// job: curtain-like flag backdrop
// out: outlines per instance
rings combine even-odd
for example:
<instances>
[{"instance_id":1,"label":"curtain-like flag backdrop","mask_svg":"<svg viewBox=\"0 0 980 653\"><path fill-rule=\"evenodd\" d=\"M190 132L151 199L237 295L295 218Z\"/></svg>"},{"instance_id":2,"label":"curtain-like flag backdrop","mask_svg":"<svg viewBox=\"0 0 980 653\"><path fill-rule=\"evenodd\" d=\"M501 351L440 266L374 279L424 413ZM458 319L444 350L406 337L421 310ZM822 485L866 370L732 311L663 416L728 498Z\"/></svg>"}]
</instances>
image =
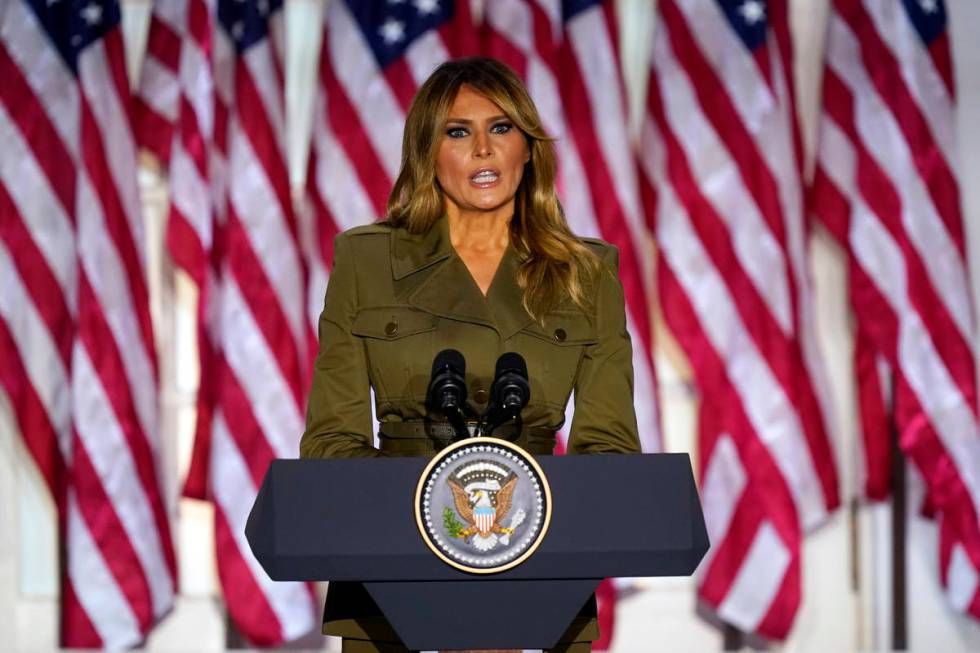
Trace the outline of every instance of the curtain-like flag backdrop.
<instances>
[{"instance_id":1,"label":"curtain-like flag backdrop","mask_svg":"<svg viewBox=\"0 0 980 653\"><path fill-rule=\"evenodd\" d=\"M559 192L570 227L579 235L600 237L619 247L620 275L626 297L628 326L633 342L633 361L637 419L643 450L651 453L662 449L654 368L649 287L652 283L651 246L642 211L620 65L614 2L542 0L501 0L487 4L483 29L484 52L506 63L523 78L541 114L546 129L554 138L559 167ZM605 581L598 591L601 639L595 643L596 650L605 650L612 642L617 591L616 583ZM570 403L566 421L570 424L574 405Z\"/></svg>"},{"instance_id":2,"label":"curtain-like flag backdrop","mask_svg":"<svg viewBox=\"0 0 980 653\"><path fill-rule=\"evenodd\" d=\"M65 646L120 648L139 645L155 622L172 608L175 591L176 561L159 475L157 368L146 278L146 248L136 180L136 149L130 125L129 100L118 3L108 2L83 4L16 0L3 3L0 20L0 184L0 381L10 400L21 433L58 505L63 554L61 641Z\"/></svg>"},{"instance_id":3,"label":"curtain-like flag backdrop","mask_svg":"<svg viewBox=\"0 0 980 653\"><path fill-rule=\"evenodd\" d=\"M468 2L451 0L396 3L372 1L342 0L329 3L325 12L305 201L318 248L311 256L312 276L310 303L310 324L317 324L332 258L333 237L341 230L376 221L385 214L388 194L399 170L404 119L415 91L437 65L448 59L477 54L477 37Z\"/></svg>"},{"instance_id":4,"label":"curtain-like flag backdrop","mask_svg":"<svg viewBox=\"0 0 980 653\"><path fill-rule=\"evenodd\" d=\"M293 211L286 166L282 2L186 1L158 3L151 26L146 67L137 104L142 142L158 155L169 158L171 205L167 228L167 247L176 263L188 272L200 288L199 333L201 369L196 440L185 493L215 503L215 535L219 577L228 610L239 631L253 644L270 647L311 632L316 622L312 594L302 583L273 583L255 560L244 538L244 522L271 459L297 457L314 342L307 316L307 268L300 242L300 228Z\"/></svg>"},{"instance_id":5,"label":"curtain-like flag backdrop","mask_svg":"<svg viewBox=\"0 0 980 653\"><path fill-rule=\"evenodd\" d=\"M968 280L966 246L958 183L959 158L955 130L955 96L945 8L942 0L885 2L836 0L833 4L826 49L818 156L812 201L815 212L848 252L851 300L857 320L856 364L867 472L865 490L874 499L888 492L889 413L893 413L900 447L925 479L929 508L937 513L940 526L940 575L952 606L980 618L980 529L980 431L978 427L975 343L976 327Z\"/></svg>"},{"instance_id":6,"label":"curtain-like flag backdrop","mask_svg":"<svg viewBox=\"0 0 980 653\"><path fill-rule=\"evenodd\" d=\"M185 484L185 494L193 498L207 499L207 474L213 398L212 340L207 327L213 306L212 295L221 251L213 247L216 211L222 201L224 147L215 141L216 118L226 121L227 107L216 104L213 64L214 3L209 0L176 0L155 3L150 21L146 54L143 61L139 87L133 99L136 136L139 144L151 153L166 170L169 180L169 208L165 233L166 248L175 264L193 279L198 289L198 341L200 377L196 433L192 467Z\"/></svg>"},{"instance_id":7,"label":"curtain-like flag backdrop","mask_svg":"<svg viewBox=\"0 0 980 653\"><path fill-rule=\"evenodd\" d=\"M628 327L634 343L633 363L638 426L644 451L653 452L661 449L652 348L649 287L652 283L651 248L638 191L638 181L620 67L614 1L506 0L487 4L484 27L485 53L501 60L521 75L541 113L547 131L554 136L559 165L559 192L570 227L579 235L600 237L619 247L620 275L627 301Z\"/></svg>"},{"instance_id":8,"label":"curtain-like flag backdrop","mask_svg":"<svg viewBox=\"0 0 980 653\"><path fill-rule=\"evenodd\" d=\"M249 643L272 646L302 636L317 625L309 586L270 582L244 543L244 521L270 459L297 455L320 310L337 232L381 218L399 165L403 121L414 92L436 65L450 58L482 53L503 59L525 80L556 143L560 195L573 230L617 245L634 349L635 399L644 450L660 450L651 322L651 291L655 281L665 320L690 360L701 401L697 457L712 549L699 570L699 597L726 622L767 637L786 638L801 602L801 539L839 504L830 403L814 335L801 145L795 107L787 0L659 0L641 139L630 140L613 0L494 0L483 3L482 23L476 25L467 0L330 0L326 5L307 176L300 209L294 212L286 166L282 0L158 0L154 5L139 89L129 105L118 4L112 1L6 0L0 9L0 378L24 442L56 501L63 550L62 641L65 645L118 648L137 645L174 603L176 562L159 472L157 365L149 313L144 236L135 177L137 142L155 155L167 173L171 195L165 242L172 260L198 284L201 379L194 450L184 494L214 502L218 572L228 612ZM868 495L880 499L888 490L888 422L893 412L903 449L923 475L940 531L940 576L953 606L980 618L980 443L975 374L975 325L967 280L966 245L958 188L952 69L942 0L833 0L827 49L817 171L809 206L848 251ZM607 645L616 591L606 584L601 618ZM651 239L660 253L654 270Z\"/></svg>"},{"instance_id":9,"label":"curtain-like flag backdrop","mask_svg":"<svg viewBox=\"0 0 980 653\"><path fill-rule=\"evenodd\" d=\"M801 599L801 538L806 531L820 524L839 503L835 458L828 435L829 409L821 362L816 348L807 256L800 152L796 124L786 0L735 3L722 0L660 0L651 59L652 69L640 155L649 188L650 210L659 249L658 281L665 320L689 358L700 393L699 442L702 499L712 547L699 569L699 595L726 621L745 631L781 639L788 635Z\"/></svg>"}]
</instances>

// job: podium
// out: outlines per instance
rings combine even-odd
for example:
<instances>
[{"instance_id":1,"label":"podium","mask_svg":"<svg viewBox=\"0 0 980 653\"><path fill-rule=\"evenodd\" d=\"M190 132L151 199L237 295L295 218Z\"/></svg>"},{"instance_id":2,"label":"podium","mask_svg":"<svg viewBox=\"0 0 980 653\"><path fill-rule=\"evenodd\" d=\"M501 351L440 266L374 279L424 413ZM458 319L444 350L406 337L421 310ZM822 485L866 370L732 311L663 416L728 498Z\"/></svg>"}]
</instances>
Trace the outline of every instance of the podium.
<instances>
[{"instance_id":1,"label":"podium","mask_svg":"<svg viewBox=\"0 0 980 653\"><path fill-rule=\"evenodd\" d=\"M275 581L361 581L408 648L416 650L482 648L551 648L604 577L681 576L693 574L709 545L689 458L686 454L581 455L536 457L550 484L553 501L551 524L538 549L522 564L496 574L476 576L448 565L426 546L415 522L415 490L428 458L391 458L328 460L276 460L270 466L247 522L246 535L252 551L269 576Z\"/></svg>"}]
</instances>

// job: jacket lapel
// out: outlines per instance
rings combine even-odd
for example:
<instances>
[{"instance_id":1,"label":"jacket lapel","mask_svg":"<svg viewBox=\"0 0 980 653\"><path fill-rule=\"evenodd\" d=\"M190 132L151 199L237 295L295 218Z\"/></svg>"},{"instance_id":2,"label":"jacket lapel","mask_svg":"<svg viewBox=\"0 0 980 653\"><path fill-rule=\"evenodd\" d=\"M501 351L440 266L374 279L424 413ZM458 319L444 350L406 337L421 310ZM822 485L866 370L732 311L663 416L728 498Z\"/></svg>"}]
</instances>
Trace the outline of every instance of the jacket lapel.
<instances>
[{"instance_id":1,"label":"jacket lapel","mask_svg":"<svg viewBox=\"0 0 980 653\"><path fill-rule=\"evenodd\" d=\"M516 281L518 265L517 254L512 246L508 246L485 299L469 271L452 246L449 234L448 220L443 216L426 234L411 234L403 229L393 229L391 243L391 261L396 293L400 299L419 309L442 317L485 325L497 330L503 339L507 339L533 320L521 305L523 294Z\"/></svg>"},{"instance_id":2,"label":"jacket lapel","mask_svg":"<svg viewBox=\"0 0 980 653\"><path fill-rule=\"evenodd\" d=\"M533 321L531 317L523 307L523 292L517 282L517 273L519 266L518 255L513 245L509 245L505 252L488 293L486 300L501 337L505 340L509 338Z\"/></svg>"},{"instance_id":3,"label":"jacket lapel","mask_svg":"<svg viewBox=\"0 0 980 653\"><path fill-rule=\"evenodd\" d=\"M443 217L434 224L425 234L411 234L405 229L399 228L393 229L390 244L390 251L392 272L394 279L398 281L449 257L454 253L448 233L448 221Z\"/></svg>"},{"instance_id":4,"label":"jacket lapel","mask_svg":"<svg viewBox=\"0 0 980 653\"><path fill-rule=\"evenodd\" d=\"M394 229L391 241L392 272L395 282L395 291L398 298L419 309L438 316L495 327L482 295L465 266L452 247L447 219L443 216L426 233L414 235L403 229Z\"/></svg>"}]
</instances>

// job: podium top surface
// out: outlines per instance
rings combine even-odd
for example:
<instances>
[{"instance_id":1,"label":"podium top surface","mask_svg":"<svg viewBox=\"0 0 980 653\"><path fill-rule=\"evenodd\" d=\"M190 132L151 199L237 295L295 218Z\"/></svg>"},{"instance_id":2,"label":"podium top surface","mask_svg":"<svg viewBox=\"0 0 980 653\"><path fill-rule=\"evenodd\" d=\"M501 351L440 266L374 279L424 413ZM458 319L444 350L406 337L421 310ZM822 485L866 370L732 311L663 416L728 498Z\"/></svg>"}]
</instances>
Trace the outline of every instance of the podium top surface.
<instances>
[{"instance_id":1,"label":"podium top surface","mask_svg":"<svg viewBox=\"0 0 980 653\"><path fill-rule=\"evenodd\" d=\"M443 563L426 545L416 525L414 503L416 486L428 461L425 457L333 460L275 460L270 467L249 518L245 533L256 557L273 580L445 581L471 579L475 576ZM536 457L551 486L553 509L550 527L537 551L518 567L484 577L489 580L585 578L620 576L690 576L707 550L708 540L688 455L682 454L585 455Z\"/></svg>"}]
</instances>

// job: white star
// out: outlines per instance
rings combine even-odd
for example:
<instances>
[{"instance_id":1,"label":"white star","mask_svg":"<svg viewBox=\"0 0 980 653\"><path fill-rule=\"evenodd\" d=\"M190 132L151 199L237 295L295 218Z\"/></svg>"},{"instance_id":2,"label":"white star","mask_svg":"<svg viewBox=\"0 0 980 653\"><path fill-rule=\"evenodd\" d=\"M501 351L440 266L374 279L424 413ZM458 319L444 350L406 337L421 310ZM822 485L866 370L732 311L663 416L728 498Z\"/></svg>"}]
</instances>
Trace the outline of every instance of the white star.
<instances>
[{"instance_id":1,"label":"white star","mask_svg":"<svg viewBox=\"0 0 980 653\"><path fill-rule=\"evenodd\" d=\"M395 5L404 4L405 0L388 0L388 4Z\"/></svg>"},{"instance_id":2,"label":"white star","mask_svg":"<svg viewBox=\"0 0 980 653\"><path fill-rule=\"evenodd\" d=\"M937 12L939 8L936 0L919 0L919 4L921 9L926 13L931 14Z\"/></svg>"},{"instance_id":3,"label":"white star","mask_svg":"<svg viewBox=\"0 0 980 653\"><path fill-rule=\"evenodd\" d=\"M235 40L239 40L244 36L245 27L243 21L239 20L232 25L232 35Z\"/></svg>"},{"instance_id":4,"label":"white star","mask_svg":"<svg viewBox=\"0 0 980 653\"><path fill-rule=\"evenodd\" d=\"M765 20L766 16L764 4L759 0L745 0L738 10L747 24L752 25Z\"/></svg>"},{"instance_id":5,"label":"white star","mask_svg":"<svg viewBox=\"0 0 980 653\"><path fill-rule=\"evenodd\" d=\"M98 24L101 20L103 11L102 7L94 3L90 3L81 10L81 16L90 27Z\"/></svg>"},{"instance_id":6,"label":"white star","mask_svg":"<svg viewBox=\"0 0 980 653\"><path fill-rule=\"evenodd\" d=\"M439 0L414 0L413 4L418 12L422 15L432 14L439 11Z\"/></svg>"},{"instance_id":7,"label":"white star","mask_svg":"<svg viewBox=\"0 0 980 653\"><path fill-rule=\"evenodd\" d=\"M405 38L404 27L404 23L393 18L389 18L381 27L379 31L386 44L392 45L404 39Z\"/></svg>"},{"instance_id":8,"label":"white star","mask_svg":"<svg viewBox=\"0 0 980 653\"><path fill-rule=\"evenodd\" d=\"M260 15L264 17L269 13L270 9L269 0L259 0L257 4L258 11Z\"/></svg>"}]
</instances>

